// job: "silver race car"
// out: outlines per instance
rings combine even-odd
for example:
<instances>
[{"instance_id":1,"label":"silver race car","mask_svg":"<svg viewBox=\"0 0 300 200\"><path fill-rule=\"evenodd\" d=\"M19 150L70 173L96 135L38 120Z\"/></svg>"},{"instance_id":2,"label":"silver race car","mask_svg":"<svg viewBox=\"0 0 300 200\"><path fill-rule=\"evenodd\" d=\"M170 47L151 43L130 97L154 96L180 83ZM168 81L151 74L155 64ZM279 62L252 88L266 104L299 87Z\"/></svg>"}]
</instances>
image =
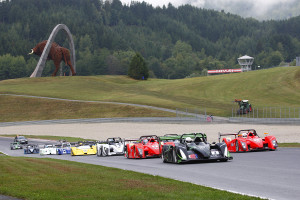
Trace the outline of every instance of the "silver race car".
<instances>
[{"instance_id":1,"label":"silver race car","mask_svg":"<svg viewBox=\"0 0 300 200\"><path fill-rule=\"evenodd\" d=\"M115 137L111 138L108 138L106 141L100 142L97 143L97 156L103 156L120 155L124 155L124 140L123 140L119 137Z\"/></svg>"}]
</instances>

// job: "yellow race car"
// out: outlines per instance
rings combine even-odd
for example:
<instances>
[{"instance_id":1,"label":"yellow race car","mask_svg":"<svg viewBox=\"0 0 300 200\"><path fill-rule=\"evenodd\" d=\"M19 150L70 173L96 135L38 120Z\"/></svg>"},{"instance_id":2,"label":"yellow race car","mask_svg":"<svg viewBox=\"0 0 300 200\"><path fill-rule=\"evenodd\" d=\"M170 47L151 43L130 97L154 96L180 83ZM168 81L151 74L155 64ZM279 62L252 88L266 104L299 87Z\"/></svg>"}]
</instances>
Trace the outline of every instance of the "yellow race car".
<instances>
[{"instance_id":1,"label":"yellow race car","mask_svg":"<svg viewBox=\"0 0 300 200\"><path fill-rule=\"evenodd\" d=\"M96 145L94 144L83 144L83 145L72 147L71 148L71 154L72 156L79 155L96 155L97 151Z\"/></svg>"}]
</instances>

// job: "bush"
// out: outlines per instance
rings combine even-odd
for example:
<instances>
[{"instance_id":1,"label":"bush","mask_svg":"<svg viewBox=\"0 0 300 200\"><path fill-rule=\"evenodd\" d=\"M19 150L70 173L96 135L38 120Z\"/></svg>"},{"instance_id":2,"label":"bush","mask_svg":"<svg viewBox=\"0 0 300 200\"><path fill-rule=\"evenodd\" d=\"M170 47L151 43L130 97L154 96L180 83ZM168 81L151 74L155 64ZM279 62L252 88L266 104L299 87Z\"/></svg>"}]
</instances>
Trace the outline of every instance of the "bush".
<instances>
[{"instance_id":1,"label":"bush","mask_svg":"<svg viewBox=\"0 0 300 200\"><path fill-rule=\"evenodd\" d=\"M139 80L147 80L149 76L149 71L147 67L143 57L138 53L136 53L136 54L132 59L129 66L128 76L134 79Z\"/></svg>"}]
</instances>

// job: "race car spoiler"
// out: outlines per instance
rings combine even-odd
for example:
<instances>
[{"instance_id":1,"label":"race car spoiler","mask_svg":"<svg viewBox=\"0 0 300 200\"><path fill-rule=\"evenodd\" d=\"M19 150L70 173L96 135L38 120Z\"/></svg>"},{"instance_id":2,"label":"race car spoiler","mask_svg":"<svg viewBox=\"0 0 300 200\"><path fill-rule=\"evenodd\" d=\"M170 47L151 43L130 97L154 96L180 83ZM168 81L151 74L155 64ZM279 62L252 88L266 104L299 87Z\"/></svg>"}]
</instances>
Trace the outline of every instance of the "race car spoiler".
<instances>
[{"instance_id":1,"label":"race car spoiler","mask_svg":"<svg viewBox=\"0 0 300 200\"><path fill-rule=\"evenodd\" d=\"M236 133L229 133L221 134L219 131L218 135L219 135L218 139L220 143L221 137L225 136L229 136L234 135L235 137L235 139L238 134Z\"/></svg>"},{"instance_id":2,"label":"race car spoiler","mask_svg":"<svg viewBox=\"0 0 300 200\"><path fill-rule=\"evenodd\" d=\"M139 139L124 139L124 143L126 144L126 142L137 142L141 140Z\"/></svg>"},{"instance_id":3,"label":"race car spoiler","mask_svg":"<svg viewBox=\"0 0 300 200\"><path fill-rule=\"evenodd\" d=\"M145 138L155 138L159 139L160 138L156 135L144 135L146 136L141 136L140 139Z\"/></svg>"},{"instance_id":4,"label":"race car spoiler","mask_svg":"<svg viewBox=\"0 0 300 200\"><path fill-rule=\"evenodd\" d=\"M164 136L160 136L159 139L161 141L166 140L170 141L169 140L173 141L171 140L179 140L181 136L177 134L165 134Z\"/></svg>"}]
</instances>

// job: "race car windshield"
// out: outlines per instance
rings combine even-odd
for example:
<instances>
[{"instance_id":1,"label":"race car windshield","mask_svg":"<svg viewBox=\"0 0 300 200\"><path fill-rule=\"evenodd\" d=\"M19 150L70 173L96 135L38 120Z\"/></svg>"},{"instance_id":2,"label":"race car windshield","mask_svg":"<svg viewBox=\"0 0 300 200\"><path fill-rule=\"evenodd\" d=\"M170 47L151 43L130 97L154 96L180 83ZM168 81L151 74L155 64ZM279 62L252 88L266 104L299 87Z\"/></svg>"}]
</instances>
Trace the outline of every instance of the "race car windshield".
<instances>
[{"instance_id":1,"label":"race car windshield","mask_svg":"<svg viewBox=\"0 0 300 200\"><path fill-rule=\"evenodd\" d=\"M19 136L18 139L25 139L25 137L23 136Z\"/></svg>"},{"instance_id":2,"label":"race car windshield","mask_svg":"<svg viewBox=\"0 0 300 200\"><path fill-rule=\"evenodd\" d=\"M146 140L145 138L143 141L143 144L147 144L148 142L147 138Z\"/></svg>"}]
</instances>

